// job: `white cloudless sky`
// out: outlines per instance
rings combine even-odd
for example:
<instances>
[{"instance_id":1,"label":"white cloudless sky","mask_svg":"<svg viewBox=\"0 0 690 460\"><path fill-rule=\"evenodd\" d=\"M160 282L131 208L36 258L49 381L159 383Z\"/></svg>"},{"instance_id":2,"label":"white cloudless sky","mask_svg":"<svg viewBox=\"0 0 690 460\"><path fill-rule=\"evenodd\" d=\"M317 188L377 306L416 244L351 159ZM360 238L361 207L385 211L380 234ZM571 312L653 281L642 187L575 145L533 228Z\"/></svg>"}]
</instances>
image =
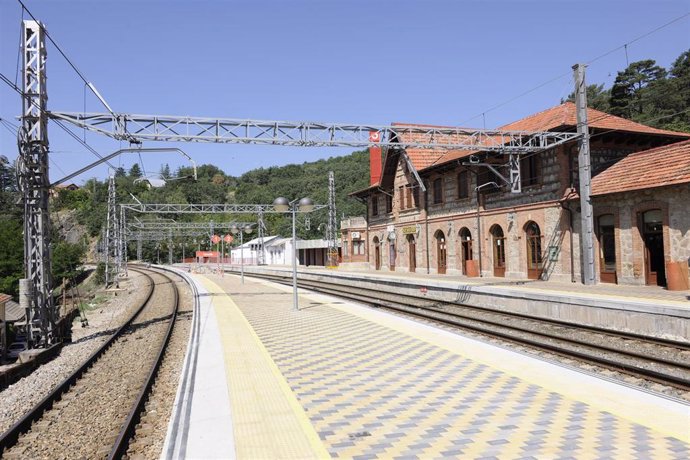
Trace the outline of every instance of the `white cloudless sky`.
<instances>
[{"instance_id":1,"label":"white cloudless sky","mask_svg":"<svg viewBox=\"0 0 690 460\"><path fill-rule=\"evenodd\" d=\"M80 70L96 86L115 112L274 120L386 124L396 121L493 128L555 105L573 90L571 65L589 61L689 12L689 0L613 1L528 0L502 1L321 0L181 1L127 0L112 1L26 0L26 5ZM170 146L181 148L200 163L213 163L234 176L254 168L297 163L349 153L352 149L279 147L223 144L176 144ZM48 106L51 111L105 112L103 108L53 46L48 44ZM627 60L653 59L666 68L690 46L690 15L627 46ZM22 9L17 0L0 0L0 72L15 81ZM95 160L92 155L52 123L49 128L52 181ZM590 64L586 82L612 84L617 72L627 67L624 48ZM0 82L0 117L17 124L22 102L14 91ZM142 158L147 171L157 172L165 161L173 168L187 163L180 155L157 154ZM119 149L120 143L88 132L85 139L103 155ZM17 156L15 135L0 126L0 153L12 159ZM99 167L74 180L77 184L90 177L106 178L107 167ZM139 157L127 154L114 162L128 169ZM553 82L511 102L505 102L557 76ZM162 143L147 143L148 147L162 147Z\"/></svg>"}]
</instances>

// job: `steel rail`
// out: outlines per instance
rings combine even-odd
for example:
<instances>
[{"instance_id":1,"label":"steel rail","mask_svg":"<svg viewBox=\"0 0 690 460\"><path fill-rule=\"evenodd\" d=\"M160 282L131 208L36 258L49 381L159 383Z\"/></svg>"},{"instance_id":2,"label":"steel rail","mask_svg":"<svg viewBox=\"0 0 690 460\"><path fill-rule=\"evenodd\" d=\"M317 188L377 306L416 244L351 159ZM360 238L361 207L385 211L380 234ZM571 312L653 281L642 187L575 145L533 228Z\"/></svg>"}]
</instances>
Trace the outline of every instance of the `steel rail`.
<instances>
[{"instance_id":1,"label":"steel rail","mask_svg":"<svg viewBox=\"0 0 690 460\"><path fill-rule=\"evenodd\" d=\"M553 353L569 358L574 358L599 365L605 366L617 371L624 371L632 375L675 387L685 391L690 391L690 379L664 373L615 360L528 338L514 336L510 331L529 334L578 346L583 346L596 351L603 351L607 353L615 353L621 356L676 367L684 371L690 371L690 364L592 343L582 340L566 338L561 335L544 333L537 330L509 325L507 322L490 321L440 310L434 307L424 306L390 300L382 300L381 292L357 286L357 293L349 291L348 285L318 281L299 280L298 285L314 291L358 301L368 304L402 312L407 314L488 335ZM509 316L578 329L584 329L589 332L604 334L618 338L639 340L650 344L674 347L682 351L690 351L690 344L681 342L647 337L588 326L581 327L578 325L555 320L543 319L528 315L494 311L490 309L437 300L431 302L427 299L409 295L396 293L388 296L417 301L472 309L493 314ZM291 280L278 275L250 273L245 275L271 280L283 284L291 284ZM508 332L495 331L490 328L468 324L459 319L468 320L503 328ZM442 314L452 318L440 318L436 314Z\"/></svg>"},{"instance_id":2,"label":"steel rail","mask_svg":"<svg viewBox=\"0 0 690 460\"><path fill-rule=\"evenodd\" d=\"M170 316L170 321L162 344L144 384L139 393L130 411L124 424L121 429L108 457L109 460L122 458L125 454L140 418L163 359L175 325L179 306L179 290L172 278L166 274L164 274L159 271L154 271L158 274L168 279L173 288L174 304L173 311Z\"/></svg>"},{"instance_id":3,"label":"steel rail","mask_svg":"<svg viewBox=\"0 0 690 460\"><path fill-rule=\"evenodd\" d=\"M15 444L21 434L29 430L33 422L41 418L46 410L49 410L57 400L73 386L82 376L110 347L123 333L139 315L147 305L153 295L155 284L152 278L146 273L140 272L148 279L149 283L147 295L141 305L132 315L100 348L93 352L81 366L59 384L47 395L19 420L0 436L0 454Z\"/></svg>"}]
</instances>

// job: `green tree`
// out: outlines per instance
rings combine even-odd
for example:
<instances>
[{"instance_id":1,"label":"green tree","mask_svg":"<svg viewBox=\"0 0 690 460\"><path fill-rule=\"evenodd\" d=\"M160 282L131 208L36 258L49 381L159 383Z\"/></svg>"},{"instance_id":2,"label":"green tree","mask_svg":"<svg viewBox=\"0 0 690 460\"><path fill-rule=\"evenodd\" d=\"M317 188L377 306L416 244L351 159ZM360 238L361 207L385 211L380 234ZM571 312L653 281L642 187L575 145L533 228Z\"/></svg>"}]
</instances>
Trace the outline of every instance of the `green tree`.
<instances>
[{"instance_id":1,"label":"green tree","mask_svg":"<svg viewBox=\"0 0 690 460\"><path fill-rule=\"evenodd\" d=\"M653 112L654 107L652 103L661 88L654 84L664 79L667 73L665 69L657 65L654 60L644 60L631 63L624 71L619 72L611 90L610 107L611 114L637 120L645 117L646 112Z\"/></svg>"},{"instance_id":2,"label":"green tree","mask_svg":"<svg viewBox=\"0 0 690 460\"><path fill-rule=\"evenodd\" d=\"M134 163L131 167L129 171L129 177L133 179L134 179L138 178L142 176L142 172L140 167L138 163Z\"/></svg>"},{"instance_id":3,"label":"green tree","mask_svg":"<svg viewBox=\"0 0 690 460\"><path fill-rule=\"evenodd\" d=\"M23 277L23 252L22 223L20 219L6 216L0 217L0 245L0 291L12 295L16 297L18 293L18 280Z\"/></svg>"},{"instance_id":4,"label":"green tree","mask_svg":"<svg viewBox=\"0 0 690 460\"><path fill-rule=\"evenodd\" d=\"M687 50L678 57L673 63L669 73L671 85L668 95L670 99L670 106L672 110L672 115L666 119L662 120L666 128L676 130L690 132L690 50Z\"/></svg>"},{"instance_id":5,"label":"green tree","mask_svg":"<svg viewBox=\"0 0 690 460\"><path fill-rule=\"evenodd\" d=\"M56 284L60 282L64 278L70 279L78 275L81 271L81 266L85 253L85 248L80 244L74 244L63 241L60 241L54 245L52 253L52 274Z\"/></svg>"},{"instance_id":6,"label":"green tree","mask_svg":"<svg viewBox=\"0 0 690 460\"><path fill-rule=\"evenodd\" d=\"M605 112L610 111L610 105L609 101L611 94L611 89L604 89L604 84L593 84L587 86L586 90L587 102L588 107ZM567 98L566 101L575 102L575 92L572 92ZM565 102L562 99L561 102Z\"/></svg>"}]
</instances>

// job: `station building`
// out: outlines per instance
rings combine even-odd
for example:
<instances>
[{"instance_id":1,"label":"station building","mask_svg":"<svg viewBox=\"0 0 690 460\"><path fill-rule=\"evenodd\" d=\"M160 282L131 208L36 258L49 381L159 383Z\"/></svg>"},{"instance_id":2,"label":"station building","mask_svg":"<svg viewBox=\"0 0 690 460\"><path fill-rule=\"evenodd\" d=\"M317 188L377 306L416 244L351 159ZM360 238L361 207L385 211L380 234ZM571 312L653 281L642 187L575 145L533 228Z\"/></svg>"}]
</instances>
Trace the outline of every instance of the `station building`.
<instances>
[{"instance_id":1,"label":"station building","mask_svg":"<svg viewBox=\"0 0 690 460\"><path fill-rule=\"evenodd\" d=\"M366 217L346 219L341 224L343 256L342 263L352 268L468 276L581 282L580 221L578 187L578 144L571 142L538 153L524 154L520 160L522 193L512 194L495 173L476 163L492 164L507 177L507 156L497 153L464 150L390 149L382 156L379 149L370 149L371 178L369 187L350 194L366 204ZM686 285L690 242L690 134L654 128L588 108L592 173L592 199L595 216L597 281L605 283L667 285L667 270L675 277L678 270L684 270ZM576 109L574 104L568 102L498 128L507 131L576 131ZM426 190L421 192L420 179Z\"/></svg>"}]
</instances>

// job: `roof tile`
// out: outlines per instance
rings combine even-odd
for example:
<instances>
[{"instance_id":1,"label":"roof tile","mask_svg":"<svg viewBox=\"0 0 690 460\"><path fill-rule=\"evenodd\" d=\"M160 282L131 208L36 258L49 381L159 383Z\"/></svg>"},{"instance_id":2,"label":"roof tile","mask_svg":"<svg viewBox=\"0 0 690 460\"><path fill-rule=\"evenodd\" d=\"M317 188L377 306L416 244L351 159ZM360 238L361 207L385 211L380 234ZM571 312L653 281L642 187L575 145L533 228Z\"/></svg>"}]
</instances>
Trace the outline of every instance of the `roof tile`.
<instances>
[{"instance_id":1,"label":"roof tile","mask_svg":"<svg viewBox=\"0 0 690 460\"><path fill-rule=\"evenodd\" d=\"M544 131L562 129L566 127L573 128L577 126L576 107L573 102L566 102L561 104L500 127L497 130L510 131ZM690 134L654 128L588 107L588 123L591 129L612 130L655 135L671 136L681 138L690 138ZM409 149L407 152L415 167L419 170L467 157L479 150L433 150ZM414 136L405 137L405 141L412 141ZM394 123L394 125L407 125L404 123Z\"/></svg>"},{"instance_id":2,"label":"roof tile","mask_svg":"<svg viewBox=\"0 0 690 460\"><path fill-rule=\"evenodd\" d=\"M592 195L603 195L613 193L659 187L677 184L690 183L690 140L665 146L630 154L592 179Z\"/></svg>"}]
</instances>

